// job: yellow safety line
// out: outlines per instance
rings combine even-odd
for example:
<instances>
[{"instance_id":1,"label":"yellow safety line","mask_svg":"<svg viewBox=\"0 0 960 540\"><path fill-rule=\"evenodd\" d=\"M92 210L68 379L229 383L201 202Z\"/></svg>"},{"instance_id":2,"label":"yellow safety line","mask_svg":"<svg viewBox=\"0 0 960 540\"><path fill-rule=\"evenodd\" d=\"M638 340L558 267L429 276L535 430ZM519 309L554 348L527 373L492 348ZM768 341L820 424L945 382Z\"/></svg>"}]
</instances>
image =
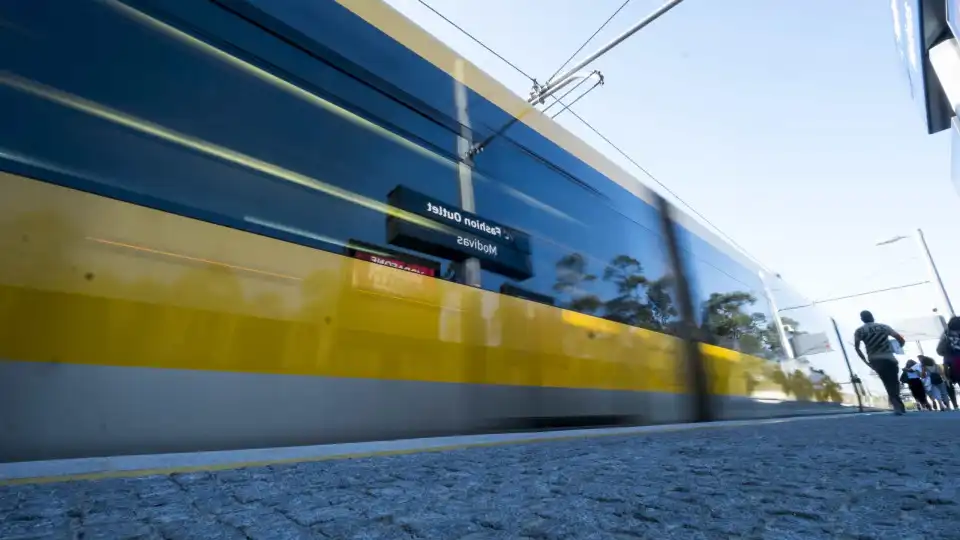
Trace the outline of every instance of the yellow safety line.
<instances>
[{"instance_id":1,"label":"yellow safety line","mask_svg":"<svg viewBox=\"0 0 960 540\"><path fill-rule=\"evenodd\" d=\"M170 475L197 472L208 472L289 464L383 457L458 450L464 449L577 440L618 436L624 437L641 435L712 429L728 429L803 420L822 420L842 417L863 416L850 413L838 413L829 415L766 419L731 425L715 423L687 424L672 425L640 432L593 433L554 437L537 437L497 441L458 444L434 447L375 451L338 454L313 457L304 457L232 463L121 471L109 471L68 475L0 480L0 486L43 484L60 482L91 481L121 478Z\"/></svg>"}]
</instances>

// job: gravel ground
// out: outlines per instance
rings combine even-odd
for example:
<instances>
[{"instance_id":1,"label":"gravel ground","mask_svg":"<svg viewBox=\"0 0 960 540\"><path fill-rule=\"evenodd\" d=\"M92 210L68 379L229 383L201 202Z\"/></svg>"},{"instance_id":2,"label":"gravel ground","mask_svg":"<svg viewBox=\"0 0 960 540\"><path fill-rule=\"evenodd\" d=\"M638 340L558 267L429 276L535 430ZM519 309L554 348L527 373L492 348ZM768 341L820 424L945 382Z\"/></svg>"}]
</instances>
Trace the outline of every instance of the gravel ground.
<instances>
[{"instance_id":1,"label":"gravel ground","mask_svg":"<svg viewBox=\"0 0 960 540\"><path fill-rule=\"evenodd\" d=\"M901 417L878 415L809 420L762 425L457 450L453 451L162 476L0 487L0 538L165 539L297 539L301 538L370 539L539 539L696 538L819 539L960 539L960 413L914 413Z\"/></svg>"}]
</instances>

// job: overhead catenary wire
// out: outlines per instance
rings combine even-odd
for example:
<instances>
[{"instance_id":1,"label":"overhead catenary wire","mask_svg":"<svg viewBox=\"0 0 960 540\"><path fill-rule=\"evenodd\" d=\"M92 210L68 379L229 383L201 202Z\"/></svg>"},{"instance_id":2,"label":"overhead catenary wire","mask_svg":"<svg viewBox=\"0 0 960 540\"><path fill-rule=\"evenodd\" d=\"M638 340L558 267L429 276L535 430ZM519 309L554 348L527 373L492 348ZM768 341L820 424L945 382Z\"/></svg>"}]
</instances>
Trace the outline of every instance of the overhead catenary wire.
<instances>
[{"instance_id":1,"label":"overhead catenary wire","mask_svg":"<svg viewBox=\"0 0 960 540\"><path fill-rule=\"evenodd\" d=\"M568 111L576 118L646 176L653 181L679 202L702 220L707 226L711 228L764 270L771 271L762 262L691 205L662 182L648 170L567 105L559 112ZM418 0L418 2L516 71L536 84L536 79L479 39L431 6L426 0ZM622 6L604 25L604 26L624 7ZM553 97L557 101L561 101L557 98ZM603 26L597 32L601 31Z\"/></svg>"},{"instance_id":2,"label":"overhead catenary wire","mask_svg":"<svg viewBox=\"0 0 960 540\"><path fill-rule=\"evenodd\" d=\"M536 79L487 45L481 40L444 15L424 0L418 0L418 2L435 14L489 52L508 65L516 71L527 78L536 84Z\"/></svg>"},{"instance_id":3,"label":"overhead catenary wire","mask_svg":"<svg viewBox=\"0 0 960 540\"><path fill-rule=\"evenodd\" d=\"M907 263L920 260L920 256L915 255L895 259L870 272L865 274L861 277L857 278L858 283L862 285L874 282L877 277L893 268L898 268L902 267ZM838 292L835 294L842 294ZM835 296L831 294L830 297Z\"/></svg>"},{"instance_id":4,"label":"overhead catenary wire","mask_svg":"<svg viewBox=\"0 0 960 540\"><path fill-rule=\"evenodd\" d=\"M565 106L559 111L551 116L549 117L552 119L556 119L559 115L568 110L575 104L593 90L599 86L603 84L602 79L601 81L597 81L594 85L578 96L571 102L568 104L564 104L559 100L557 101Z\"/></svg>"},{"instance_id":5,"label":"overhead catenary wire","mask_svg":"<svg viewBox=\"0 0 960 540\"><path fill-rule=\"evenodd\" d=\"M597 29L587 40L583 42L577 50L567 58L547 80L548 83L554 79L561 71L565 67L603 30L607 25L633 0L625 0L615 12L601 25Z\"/></svg>"},{"instance_id":6,"label":"overhead catenary wire","mask_svg":"<svg viewBox=\"0 0 960 540\"><path fill-rule=\"evenodd\" d=\"M558 104L562 106L564 105L562 100L586 82L587 78L584 78L579 81L570 89L558 98L554 98L555 100L554 102L549 104L540 111L541 113L545 113L553 107Z\"/></svg>"},{"instance_id":7,"label":"overhead catenary wire","mask_svg":"<svg viewBox=\"0 0 960 540\"><path fill-rule=\"evenodd\" d=\"M805 308L814 306L825 303L839 301L887 292L899 290L930 284L929 280L895 286L869 291L851 294L838 297L828 298L813 301L807 304L783 308L778 310L780 312Z\"/></svg>"},{"instance_id":8,"label":"overhead catenary wire","mask_svg":"<svg viewBox=\"0 0 960 540\"><path fill-rule=\"evenodd\" d=\"M633 165L645 175L697 216L707 225L713 229L753 261L765 269L768 270L764 264L751 254L743 247L681 197L662 182L646 168L634 159L575 111L568 108L569 112L583 124Z\"/></svg>"},{"instance_id":9,"label":"overhead catenary wire","mask_svg":"<svg viewBox=\"0 0 960 540\"><path fill-rule=\"evenodd\" d=\"M588 80L588 78L582 78L579 82L561 96L558 98L553 98L556 100L542 109L541 113L545 114L554 106L558 104L562 106L558 112L549 117L552 119L555 118L561 114L587 94L597 87L604 83L603 82L602 78L596 82L592 86L582 93L569 104L564 103L563 99L574 92Z\"/></svg>"}]
</instances>

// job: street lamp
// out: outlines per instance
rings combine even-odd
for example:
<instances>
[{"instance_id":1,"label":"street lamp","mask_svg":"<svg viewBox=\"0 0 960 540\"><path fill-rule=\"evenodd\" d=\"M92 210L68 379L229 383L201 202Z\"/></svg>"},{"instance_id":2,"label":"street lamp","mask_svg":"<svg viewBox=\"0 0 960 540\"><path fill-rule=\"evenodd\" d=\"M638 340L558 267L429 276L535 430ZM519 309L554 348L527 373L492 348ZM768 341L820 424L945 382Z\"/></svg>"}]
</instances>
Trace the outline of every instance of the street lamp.
<instances>
[{"instance_id":1,"label":"street lamp","mask_svg":"<svg viewBox=\"0 0 960 540\"><path fill-rule=\"evenodd\" d=\"M950 317L956 316L948 295L940 277L940 275L925 240L922 230L918 228L916 237L927 263L928 270L931 276L931 280L937 285L942 301L945 306ZM909 236L899 235L895 237L875 244L879 246L892 244L909 238Z\"/></svg>"}]
</instances>

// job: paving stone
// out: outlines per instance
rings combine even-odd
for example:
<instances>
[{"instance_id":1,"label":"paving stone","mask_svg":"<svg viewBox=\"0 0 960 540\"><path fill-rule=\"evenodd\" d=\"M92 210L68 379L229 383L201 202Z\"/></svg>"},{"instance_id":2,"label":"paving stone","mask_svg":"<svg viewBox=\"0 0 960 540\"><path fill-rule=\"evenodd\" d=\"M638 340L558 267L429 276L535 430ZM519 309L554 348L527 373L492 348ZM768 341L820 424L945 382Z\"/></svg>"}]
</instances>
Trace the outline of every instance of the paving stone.
<instances>
[{"instance_id":1,"label":"paving stone","mask_svg":"<svg viewBox=\"0 0 960 540\"><path fill-rule=\"evenodd\" d=\"M163 523L158 526L164 540L247 540L248 536L236 528L213 519L202 519L194 521L183 521Z\"/></svg>"},{"instance_id":2,"label":"paving stone","mask_svg":"<svg viewBox=\"0 0 960 540\"><path fill-rule=\"evenodd\" d=\"M121 523L116 523L87 525L82 528L82 536L83 540L161 540L162 537L157 530L144 523L130 522L125 522Z\"/></svg>"},{"instance_id":3,"label":"paving stone","mask_svg":"<svg viewBox=\"0 0 960 540\"><path fill-rule=\"evenodd\" d=\"M960 434L960 413L912 414L901 417L874 415L751 426L470 449L351 460L288 464L246 469L53 484L0 487L0 540L52 538L175 540L206 539L236 540L323 538L368 540L449 539L663 539L732 538L777 540L899 538L950 539L960 537L960 460L954 459Z\"/></svg>"},{"instance_id":4,"label":"paving stone","mask_svg":"<svg viewBox=\"0 0 960 540\"><path fill-rule=\"evenodd\" d=\"M70 530L57 525L46 523L13 522L9 523L0 524L0 538L7 540L23 540L55 536L59 534L63 534Z\"/></svg>"}]
</instances>

